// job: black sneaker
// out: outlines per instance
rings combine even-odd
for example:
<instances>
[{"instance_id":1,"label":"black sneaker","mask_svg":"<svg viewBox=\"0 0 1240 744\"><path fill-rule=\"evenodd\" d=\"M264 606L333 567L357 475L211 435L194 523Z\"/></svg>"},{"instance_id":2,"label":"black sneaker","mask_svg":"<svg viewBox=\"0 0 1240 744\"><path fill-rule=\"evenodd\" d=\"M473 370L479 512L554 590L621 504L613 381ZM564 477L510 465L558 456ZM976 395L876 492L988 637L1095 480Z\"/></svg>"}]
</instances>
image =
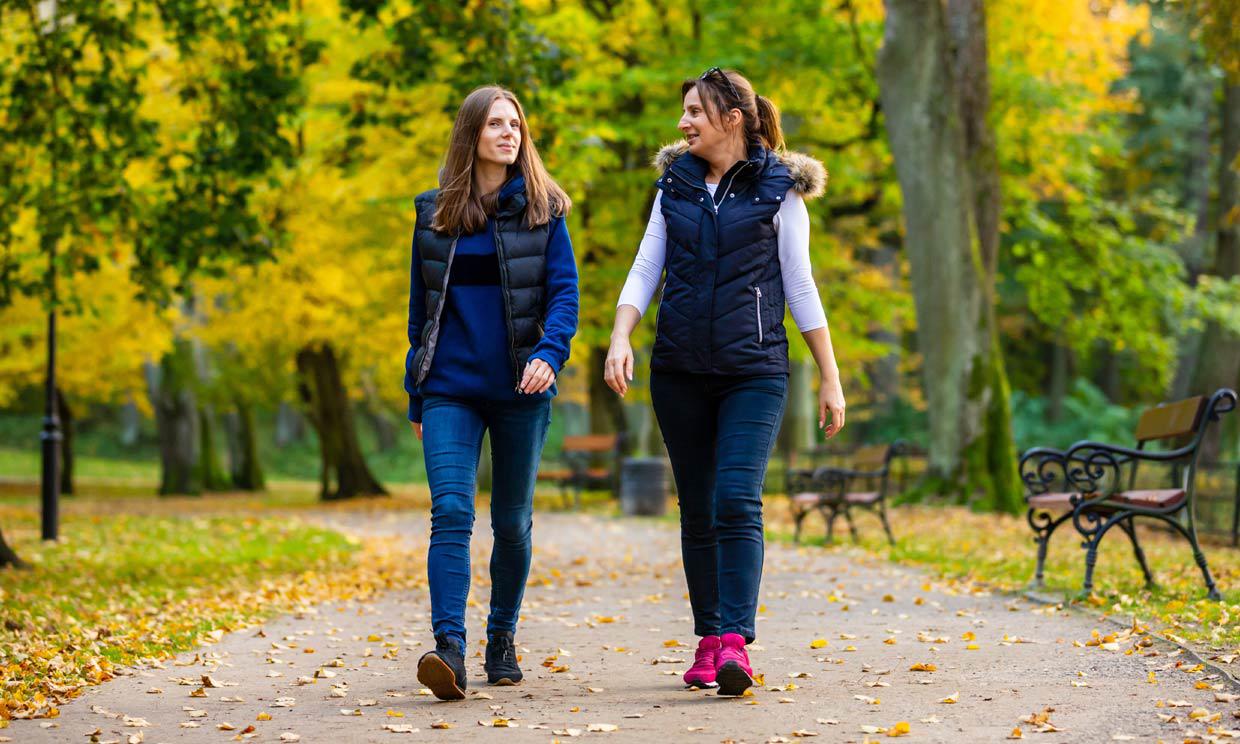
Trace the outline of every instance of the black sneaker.
<instances>
[{"instance_id":1,"label":"black sneaker","mask_svg":"<svg viewBox=\"0 0 1240 744\"><path fill-rule=\"evenodd\" d=\"M518 684L524 676L518 665L514 643L514 633L503 631L489 636L485 654L485 668L489 684L505 686Z\"/></svg>"},{"instance_id":2,"label":"black sneaker","mask_svg":"<svg viewBox=\"0 0 1240 744\"><path fill-rule=\"evenodd\" d=\"M445 634L436 635L436 649L423 655L417 665L417 679L441 700L460 700L465 698L467 679L462 648L459 641Z\"/></svg>"}]
</instances>

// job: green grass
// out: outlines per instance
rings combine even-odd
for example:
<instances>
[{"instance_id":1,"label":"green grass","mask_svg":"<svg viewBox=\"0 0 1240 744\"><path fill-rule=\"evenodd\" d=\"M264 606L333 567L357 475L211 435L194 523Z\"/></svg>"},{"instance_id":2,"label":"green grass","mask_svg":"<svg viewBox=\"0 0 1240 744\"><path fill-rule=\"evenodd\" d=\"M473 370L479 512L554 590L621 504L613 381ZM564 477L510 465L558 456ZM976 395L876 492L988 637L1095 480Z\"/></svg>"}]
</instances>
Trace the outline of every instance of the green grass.
<instances>
[{"instance_id":1,"label":"green grass","mask_svg":"<svg viewBox=\"0 0 1240 744\"><path fill-rule=\"evenodd\" d=\"M1240 568L1240 550L1217 543L1203 546L1215 580L1223 594L1222 602L1207 599L1204 584L1186 540L1163 532L1139 527L1140 541L1159 586L1147 590L1128 541L1118 529L1109 532L1099 549L1093 596L1081 601L1104 613L1152 621L1166 634L1211 649L1240 649ZM1033 576L1036 553L1031 531L1023 518L1002 514L978 514L958 506L902 506L891 510L890 519L898 541L889 547L876 518L864 512L855 516L861 537L859 547L871 554L895 562L922 567L942 577L981 582L1001 590L1018 591L1026 588ZM1084 556L1079 537L1067 523L1052 536L1045 571L1046 589L1039 592L1069 602L1078 600L1083 580ZM786 499L768 501L766 515L769 538L791 542L792 530ZM805 545L823 546L823 523L812 515L805 523ZM827 550L849 550L851 541L842 518L836 525L837 544Z\"/></svg>"},{"instance_id":2,"label":"green grass","mask_svg":"<svg viewBox=\"0 0 1240 744\"><path fill-rule=\"evenodd\" d=\"M57 701L56 690L104 680L111 674L108 662L121 665L144 657L160 657L196 646L207 631L253 622L287 603L289 589L311 572L350 566L355 547L345 536L292 519L123 513L66 515L62 526L63 539L56 543L40 542L29 508L0 507L6 537L28 565L28 569L0 569L0 720L21 712L48 715Z\"/></svg>"}]
</instances>

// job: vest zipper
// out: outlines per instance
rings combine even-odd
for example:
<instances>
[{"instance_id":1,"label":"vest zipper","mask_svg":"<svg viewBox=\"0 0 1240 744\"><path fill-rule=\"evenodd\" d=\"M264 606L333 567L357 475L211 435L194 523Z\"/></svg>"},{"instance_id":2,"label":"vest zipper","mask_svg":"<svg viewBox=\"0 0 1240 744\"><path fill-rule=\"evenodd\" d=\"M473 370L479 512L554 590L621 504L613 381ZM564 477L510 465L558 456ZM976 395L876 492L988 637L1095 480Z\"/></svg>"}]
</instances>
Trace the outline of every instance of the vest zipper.
<instances>
[{"instance_id":1,"label":"vest zipper","mask_svg":"<svg viewBox=\"0 0 1240 744\"><path fill-rule=\"evenodd\" d=\"M420 385L424 380L431 366L434 351L437 346L440 321L443 309L446 303L451 268L456 249L459 235L452 240L445 268L440 300L436 308L431 328L431 333L428 337L429 347L424 352L422 362L418 371L416 383Z\"/></svg>"},{"instance_id":2,"label":"vest zipper","mask_svg":"<svg viewBox=\"0 0 1240 744\"><path fill-rule=\"evenodd\" d=\"M761 288L755 285L753 288L755 295L755 313L757 322L758 338L759 345L763 342L763 333L761 313L760 303L762 295Z\"/></svg>"},{"instance_id":3,"label":"vest zipper","mask_svg":"<svg viewBox=\"0 0 1240 744\"><path fill-rule=\"evenodd\" d=\"M494 240L496 247L498 264L500 269L501 287L505 311L505 321L509 337L509 353L514 375L514 389L519 388L522 370L518 369L518 361L515 348L516 339L512 319L512 312L509 287L509 280L503 245L500 235L500 226L497 219L494 223Z\"/></svg>"}]
</instances>

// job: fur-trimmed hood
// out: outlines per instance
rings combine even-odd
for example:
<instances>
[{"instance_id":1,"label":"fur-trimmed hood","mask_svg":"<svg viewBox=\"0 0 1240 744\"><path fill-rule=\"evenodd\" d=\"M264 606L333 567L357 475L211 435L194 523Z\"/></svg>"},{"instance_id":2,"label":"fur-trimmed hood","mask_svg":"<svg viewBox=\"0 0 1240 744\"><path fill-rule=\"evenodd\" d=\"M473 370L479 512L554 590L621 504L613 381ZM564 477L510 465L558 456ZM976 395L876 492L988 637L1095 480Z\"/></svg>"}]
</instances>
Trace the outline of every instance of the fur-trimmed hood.
<instances>
[{"instance_id":1,"label":"fur-trimmed hood","mask_svg":"<svg viewBox=\"0 0 1240 744\"><path fill-rule=\"evenodd\" d=\"M821 196L825 191L829 177L825 166L818 160L808 155L793 151L776 152L780 161L788 170L793 182L793 187L803 199L810 200ZM680 158L689 152L688 142L678 141L661 147L651 162L661 174Z\"/></svg>"}]
</instances>

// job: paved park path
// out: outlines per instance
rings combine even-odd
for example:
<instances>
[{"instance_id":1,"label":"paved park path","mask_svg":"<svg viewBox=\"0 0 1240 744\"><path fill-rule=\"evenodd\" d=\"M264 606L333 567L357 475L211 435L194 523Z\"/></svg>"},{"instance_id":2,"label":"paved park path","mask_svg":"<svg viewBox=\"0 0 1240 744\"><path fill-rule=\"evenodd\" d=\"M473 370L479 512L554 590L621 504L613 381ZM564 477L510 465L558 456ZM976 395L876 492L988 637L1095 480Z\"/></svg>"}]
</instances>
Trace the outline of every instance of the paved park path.
<instances>
[{"instance_id":1,"label":"paved park path","mask_svg":"<svg viewBox=\"0 0 1240 744\"><path fill-rule=\"evenodd\" d=\"M813 731L822 742L886 741L901 721L909 726L908 742L1002 742L1019 726L1024 737L1038 742L1181 741L1191 733L1240 728L1223 681L1161 642L1129 654L1136 636L1105 646L1080 644L1116 628L1087 615L1059 612L1008 596L979 593L879 561L814 549L768 546L754 663L766 682L753 696L734 700L682 688L680 681L693 641L675 528L665 523L576 515L538 514L535 527L536 555L518 640L528 678L517 687L486 688L478 639L485 610L486 535L477 536L471 630L470 691L464 702L443 703L419 692L414 666L429 644L429 606L426 592L393 592L367 603L331 603L226 636L217 643L84 692L54 722L18 721L0 734L23 743L96 741L191 742L259 741L344 742L744 742L799 741ZM341 514L328 517L334 526L360 535L397 532L424 547L427 526L423 516ZM1021 722L1035 713L1050 723ZM910 671L917 664L932 665L933 671ZM201 688L204 674L218 687Z\"/></svg>"}]
</instances>

